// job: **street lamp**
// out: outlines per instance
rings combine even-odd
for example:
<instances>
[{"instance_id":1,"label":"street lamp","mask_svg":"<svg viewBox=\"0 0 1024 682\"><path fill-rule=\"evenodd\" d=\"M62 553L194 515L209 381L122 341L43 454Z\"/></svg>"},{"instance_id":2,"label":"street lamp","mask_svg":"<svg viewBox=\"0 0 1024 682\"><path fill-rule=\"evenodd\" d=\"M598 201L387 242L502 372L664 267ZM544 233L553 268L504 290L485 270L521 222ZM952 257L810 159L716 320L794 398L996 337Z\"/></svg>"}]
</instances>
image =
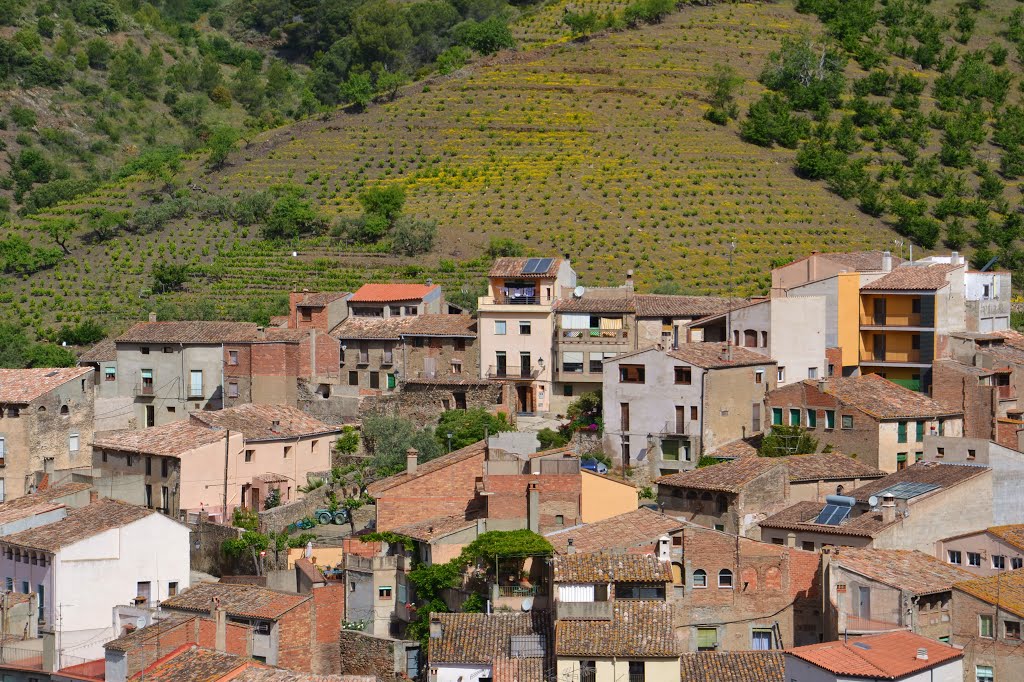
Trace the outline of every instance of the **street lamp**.
<instances>
[{"instance_id":1,"label":"street lamp","mask_svg":"<svg viewBox=\"0 0 1024 682\"><path fill-rule=\"evenodd\" d=\"M448 448L448 450L449 454L452 450L452 446L451 442L452 442L453 435L450 431L445 435L447 436Z\"/></svg>"}]
</instances>

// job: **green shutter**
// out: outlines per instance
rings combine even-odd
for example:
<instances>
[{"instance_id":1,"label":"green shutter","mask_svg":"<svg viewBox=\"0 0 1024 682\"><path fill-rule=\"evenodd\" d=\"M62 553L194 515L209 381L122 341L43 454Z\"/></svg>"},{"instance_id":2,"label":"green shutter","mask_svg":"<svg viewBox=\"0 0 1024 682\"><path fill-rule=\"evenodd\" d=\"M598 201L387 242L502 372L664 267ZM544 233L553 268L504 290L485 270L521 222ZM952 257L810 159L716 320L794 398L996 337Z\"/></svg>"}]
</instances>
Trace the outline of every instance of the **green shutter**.
<instances>
[{"instance_id":1,"label":"green shutter","mask_svg":"<svg viewBox=\"0 0 1024 682\"><path fill-rule=\"evenodd\" d=\"M807 412L807 427L811 429L816 428L816 409L808 409Z\"/></svg>"},{"instance_id":2,"label":"green shutter","mask_svg":"<svg viewBox=\"0 0 1024 682\"><path fill-rule=\"evenodd\" d=\"M831 429L835 429L835 412L832 410L826 410L826 428Z\"/></svg>"},{"instance_id":3,"label":"green shutter","mask_svg":"<svg viewBox=\"0 0 1024 682\"><path fill-rule=\"evenodd\" d=\"M906 453L898 453L897 456L897 462L899 463L906 462L908 458L908 454Z\"/></svg>"},{"instance_id":4,"label":"green shutter","mask_svg":"<svg viewBox=\"0 0 1024 682\"><path fill-rule=\"evenodd\" d=\"M916 442L923 442L925 426L925 421L916 421Z\"/></svg>"},{"instance_id":5,"label":"green shutter","mask_svg":"<svg viewBox=\"0 0 1024 682\"><path fill-rule=\"evenodd\" d=\"M782 425L782 420L783 412L782 408L772 408L772 425Z\"/></svg>"},{"instance_id":6,"label":"green shutter","mask_svg":"<svg viewBox=\"0 0 1024 682\"><path fill-rule=\"evenodd\" d=\"M898 443L907 443L907 422L898 422Z\"/></svg>"},{"instance_id":7,"label":"green shutter","mask_svg":"<svg viewBox=\"0 0 1024 682\"><path fill-rule=\"evenodd\" d=\"M789 409L789 426L800 426L800 409Z\"/></svg>"},{"instance_id":8,"label":"green shutter","mask_svg":"<svg viewBox=\"0 0 1024 682\"><path fill-rule=\"evenodd\" d=\"M387 374L387 389L394 389L396 386L396 380L394 374Z\"/></svg>"},{"instance_id":9,"label":"green shutter","mask_svg":"<svg viewBox=\"0 0 1024 682\"><path fill-rule=\"evenodd\" d=\"M714 648L717 644L717 629L713 628L698 628L698 648L705 649Z\"/></svg>"}]
</instances>

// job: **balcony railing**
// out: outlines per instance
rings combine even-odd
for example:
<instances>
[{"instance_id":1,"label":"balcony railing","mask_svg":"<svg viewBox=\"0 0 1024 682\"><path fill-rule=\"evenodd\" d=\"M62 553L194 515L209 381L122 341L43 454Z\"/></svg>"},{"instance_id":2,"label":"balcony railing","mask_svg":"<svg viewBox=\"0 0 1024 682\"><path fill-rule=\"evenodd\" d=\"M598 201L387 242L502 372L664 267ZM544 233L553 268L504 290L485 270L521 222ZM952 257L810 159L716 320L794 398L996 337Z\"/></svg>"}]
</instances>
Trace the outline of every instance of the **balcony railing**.
<instances>
[{"instance_id":1,"label":"balcony railing","mask_svg":"<svg viewBox=\"0 0 1024 682\"><path fill-rule=\"evenodd\" d=\"M612 330L594 329L559 329L557 337L562 343L588 343L595 342L624 343L628 341L629 334L627 329Z\"/></svg>"},{"instance_id":2,"label":"balcony railing","mask_svg":"<svg viewBox=\"0 0 1024 682\"><path fill-rule=\"evenodd\" d=\"M690 435L689 425L691 420L685 419L681 420L677 420L667 421L661 433L667 435Z\"/></svg>"},{"instance_id":3,"label":"balcony railing","mask_svg":"<svg viewBox=\"0 0 1024 682\"><path fill-rule=\"evenodd\" d=\"M516 366L490 366L486 374L487 378L496 379L532 379L538 377L541 371L540 367L535 367L531 366Z\"/></svg>"},{"instance_id":4,"label":"balcony railing","mask_svg":"<svg viewBox=\"0 0 1024 682\"><path fill-rule=\"evenodd\" d=\"M998 396L1000 400L1012 400L1016 398L1016 394L1013 385L1002 385L997 387L998 389ZM0 463L2 463L1 459Z\"/></svg>"},{"instance_id":5,"label":"balcony railing","mask_svg":"<svg viewBox=\"0 0 1024 682\"><path fill-rule=\"evenodd\" d=\"M893 351L888 351L884 353L876 353L872 351L865 351L862 357L861 363L883 362L902 363L921 363L921 355L919 350L897 352Z\"/></svg>"},{"instance_id":6,"label":"balcony railing","mask_svg":"<svg viewBox=\"0 0 1024 682\"><path fill-rule=\"evenodd\" d=\"M918 312L913 314L893 315L882 316L877 317L873 315L861 315L860 322L860 326L889 326L898 327L902 326L911 327L918 327L922 326L922 317Z\"/></svg>"},{"instance_id":7,"label":"balcony railing","mask_svg":"<svg viewBox=\"0 0 1024 682\"><path fill-rule=\"evenodd\" d=\"M550 300L543 298L536 294L524 294L516 295L515 293L500 291L493 298L493 303L497 305L538 305L550 303Z\"/></svg>"},{"instance_id":8,"label":"balcony railing","mask_svg":"<svg viewBox=\"0 0 1024 682\"><path fill-rule=\"evenodd\" d=\"M154 386L151 384L146 385L136 385L134 388L134 396L154 396L155 394Z\"/></svg>"},{"instance_id":9,"label":"balcony railing","mask_svg":"<svg viewBox=\"0 0 1024 682\"><path fill-rule=\"evenodd\" d=\"M503 597L520 597L546 595L547 592L545 587L540 585L502 585L498 587L498 596Z\"/></svg>"}]
</instances>

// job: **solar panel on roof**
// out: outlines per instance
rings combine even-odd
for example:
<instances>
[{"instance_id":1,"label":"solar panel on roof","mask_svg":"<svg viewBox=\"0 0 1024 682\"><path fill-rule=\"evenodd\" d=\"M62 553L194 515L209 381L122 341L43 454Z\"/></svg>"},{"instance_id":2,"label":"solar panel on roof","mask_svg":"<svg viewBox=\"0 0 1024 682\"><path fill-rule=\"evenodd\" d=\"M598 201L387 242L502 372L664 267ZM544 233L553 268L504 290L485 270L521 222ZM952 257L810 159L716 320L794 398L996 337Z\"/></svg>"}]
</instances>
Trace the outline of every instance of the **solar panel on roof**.
<instances>
[{"instance_id":1,"label":"solar panel on roof","mask_svg":"<svg viewBox=\"0 0 1024 682\"><path fill-rule=\"evenodd\" d=\"M903 499L910 499L939 488L939 485L926 483L904 482L892 486L881 491L876 495L881 498L890 493L894 498Z\"/></svg>"},{"instance_id":2,"label":"solar panel on roof","mask_svg":"<svg viewBox=\"0 0 1024 682\"><path fill-rule=\"evenodd\" d=\"M871 650L871 646L869 644L862 642L856 642L852 645L861 648L865 650Z\"/></svg>"},{"instance_id":3,"label":"solar panel on roof","mask_svg":"<svg viewBox=\"0 0 1024 682\"><path fill-rule=\"evenodd\" d=\"M545 644L543 635L510 635L510 654L511 658L539 658L544 656L545 652Z\"/></svg>"},{"instance_id":4,"label":"solar panel on roof","mask_svg":"<svg viewBox=\"0 0 1024 682\"><path fill-rule=\"evenodd\" d=\"M536 273L546 273L550 267L553 261L553 258L542 258L537 268Z\"/></svg>"},{"instance_id":5,"label":"solar panel on roof","mask_svg":"<svg viewBox=\"0 0 1024 682\"><path fill-rule=\"evenodd\" d=\"M537 267L539 264L541 259L537 258L529 258L526 263L522 270L522 274L533 274L537 271Z\"/></svg>"},{"instance_id":6,"label":"solar panel on roof","mask_svg":"<svg viewBox=\"0 0 1024 682\"><path fill-rule=\"evenodd\" d=\"M851 508L847 506L843 506L832 504L826 504L814 522L818 524L829 525L839 525L850 515Z\"/></svg>"}]
</instances>

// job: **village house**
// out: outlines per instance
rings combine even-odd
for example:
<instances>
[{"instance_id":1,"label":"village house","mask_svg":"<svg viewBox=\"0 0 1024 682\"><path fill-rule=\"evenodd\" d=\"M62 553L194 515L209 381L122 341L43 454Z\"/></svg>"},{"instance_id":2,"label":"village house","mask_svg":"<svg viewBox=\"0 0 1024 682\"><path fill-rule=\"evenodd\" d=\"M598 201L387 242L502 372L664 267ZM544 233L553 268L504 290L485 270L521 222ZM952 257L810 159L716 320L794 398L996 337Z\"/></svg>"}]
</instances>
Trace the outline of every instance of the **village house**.
<instances>
[{"instance_id":1,"label":"village house","mask_svg":"<svg viewBox=\"0 0 1024 682\"><path fill-rule=\"evenodd\" d=\"M758 522L794 502L803 501L822 502L826 496L859 487L862 482L882 478L884 473L852 458L838 453L823 453L772 458L755 456L742 457L715 465L657 478L659 503L666 514L703 526L758 539L760 535Z\"/></svg>"},{"instance_id":2,"label":"village house","mask_svg":"<svg viewBox=\"0 0 1024 682\"><path fill-rule=\"evenodd\" d=\"M1024 571L1009 571L986 577L954 583L952 601L952 644L963 649L966 679L975 679L981 682L1024 679L1024 655L1021 650L1021 632L1024 621L1024 602L1021 597L1024 592Z\"/></svg>"},{"instance_id":3,"label":"village house","mask_svg":"<svg viewBox=\"0 0 1024 682\"><path fill-rule=\"evenodd\" d=\"M429 283L425 284L387 283L370 283L362 285L356 292L347 298L349 317L377 317L381 318L411 316L430 314L447 314L451 311L445 301L442 287Z\"/></svg>"},{"instance_id":4,"label":"village house","mask_svg":"<svg viewBox=\"0 0 1024 682\"><path fill-rule=\"evenodd\" d=\"M987 467L992 470L993 523L997 525L1016 523L1024 518L1024 501L1019 493L1024 482L1024 453L984 439L946 437L929 435L924 438L924 461Z\"/></svg>"},{"instance_id":5,"label":"village house","mask_svg":"<svg viewBox=\"0 0 1024 682\"><path fill-rule=\"evenodd\" d=\"M516 403L515 412L524 414L545 413L552 409L551 400L554 377L553 339L555 335L555 306L561 300L567 299L576 288L576 275L566 258L519 258L503 257L495 260L489 273L488 293L478 300L478 326L480 354L480 377L514 385Z\"/></svg>"},{"instance_id":6,"label":"village house","mask_svg":"<svg viewBox=\"0 0 1024 682\"><path fill-rule=\"evenodd\" d=\"M0 504L0 537L58 521L66 517L69 510L87 506L93 497L90 483L67 483L62 485L51 486L28 495L9 500Z\"/></svg>"},{"instance_id":7,"label":"village house","mask_svg":"<svg viewBox=\"0 0 1024 682\"><path fill-rule=\"evenodd\" d=\"M274 668L255 660L244 654L236 654L190 643L180 645L139 672L134 678L151 682L179 682L183 680L202 680L206 682L377 682L376 676L346 675L324 675L288 669ZM53 677L54 682L93 682L97 680L111 679L100 666L95 672L92 662L59 671Z\"/></svg>"},{"instance_id":8,"label":"village house","mask_svg":"<svg viewBox=\"0 0 1024 682\"><path fill-rule=\"evenodd\" d=\"M94 431L101 431L124 428L126 418L131 420L133 397L120 394L118 389L117 350L113 337L100 341L78 357L79 367L89 367L93 369L92 379L94 396Z\"/></svg>"},{"instance_id":9,"label":"village house","mask_svg":"<svg viewBox=\"0 0 1024 682\"><path fill-rule=\"evenodd\" d=\"M951 636L951 612L952 584L970 577L969 572L918 551L892 549L844 548L823 549L822 555L824 582L828 591L827 602L825 640L831 640L905 628L920 635L948 643Z\"/></svg>"},{"instance_id":10,"label":"village house","mask_svg":"<svg viewBox=\"0 0 1024 682\"><path fill-rule=\"evenodd\" d=\"M26 495L46 485L70 481L73 472L88 473L95 414L94 410L93 369L89 367L63 368L0 369L0 467L0 502Z\"/></svg>"},{"instance_id":11,"label":"village house","mask_svg":"<svg viewBox=\"0 0 1024 682\"><path fill-rule=\"evenodd\" d=\"M992 472L989 468L930 462L921 462L905 469L865 484L844 494L826 497L825 504L814 502L799 502L760 522L762 540L772 543L817 550L829 546L919 550L934 557L937 543L943 538L992 525Z\"/></svg>"},{"instance_id":12,"label":"village house","mask_svg":"<svg viewBox=\"0 0 1024 682\"><path fill-rule=\"evenodd\" d=\"M550 615L543 611L531 611L523 613L432 613L430 617L428 675L429 682L483 682L487 680L548 680L554 673L553 651Z\"/></svg>"},{"instance_id":13,"label":"village house","mask_svg":"<svg viewBox=\"0 0 1024 682\"><path fill-rule=\"evenodd\" d=\"M727 652L701 651L695 652L683 653L681 657L681 679L686 682L786 682L784 675L784 653L776 651L731 651Z\"/></svg>"},{"instance_id":14,"label":"village house","mask_svg":"<svg viewBox=\"0 0 1024 682\"><path fill-rule=\"evenodd\" d=\"M676 556L681 542L675 540L681 533L685 523L646 507L641 508L601 520L545 533L545 537L552 545L557 554L567 554L571 552L591 553L600 552L655 553L663 536L668 536L671 541L671 555Z\"/></svg>"},{"instance_id":15,"label":"village house","mask_svg":"<svg viewBox=\"0 0 1024 682\"><path fill-rule=\"evenodd\" d=\"M673 632L672 607L665 599L672 577L668 562L649 554L570 554L554 557L553 569L555 632L555 650L558 680L608 682L625 678L636 681L672 679L679 675L679 651Z\"/></svg>"},{"instance_id":16,"label":"village house","mask_svg":"<svg viewBox=\"0 0 1024 682\"><path fill-rule=\"evenodd\" d=\"M58 659L64 650L74 657L88 659L102 656L102 642L118 635L111 627L114 606L134 603L157 604L189 586L189 531L185 526L151 510L104 498L81 508L68 510L64 519L0 537L0 574L6 582L6 590L38 594L39 618L44 630L59 630ZM43 649L41 640L21 644L27 648Z\"/></svg>"},{"instance_id":17,"label":"village house","mask_svg":"<svg viewBox=\"0 0 1024 682\"><path fill-rule=\"evenodd\" d=\"M398 637L415 615L413 605L413 588L407 576L413 565L413 555L400 544L390 543L377 543L385 546L369 555L362 555L352 551L346 551L343 557L343 584L348 585L344 605L345 621L355 623L363 623L363 632L378 637Z\"/></svg>"},{"instance_id":18,"label":"village house","mask_svg":"<svg viewBox=\"0 0 1024 682\"><path fill-rule=\"evenodd\" d=\"M966 681L964 653L949 645L910 632L899 631L872 635L854 639L819 643L795 648L785 652L785 679L803 682L870 682L881 679L905 682L962 682Z\"/></svg>"},{"instance_id":19,"label":"village house","mask_svg":"<svg viewBox=\"0 0 1024 682\"><path fill-rule=\"evenodd\" d=\"M330 672L331 660L337 661L335 652L344 611L345 584L338 583L303 594L288 593L252 585L203 582L161 603L162 610L193 615L211 613L217 605L231 622L247 626L251 631L248 644L252 658L260 662L296 671L313 672Z\"/></svg>"},{"instance_id":20,"label":"village house","mask_svg":"<svg viewBox=\"0 0 1024 682\"><path fill-rule=\"evenodd\" d=\"M988 577L1006 571L1024 568L1024 524L993 526L985 529L972 531L955 536L945 538L938 542L936 555L939 559L964 570L976 577Z\"/></svg>"},{"instance_id":21,"label":"village house","mask_svg":"<svg viewBox=\"0 0 1024 682\"><path fill-rule=\"evenodd\" d=\"M324 332L329 332L348 317L349 313L348 301L354 294L346 292L311 292L305 289L301 292L289 292L289 310L286 327L299 330L312 329Z\"/></svg>"},{"instance_id":22,"label":"village house","mask_svg":"<svg viewBox=\"0 0 1024 682\"><path fill-rule=\"evenodd\" d=\"M893 472L907 467L923 457L925 434L957 437L962 435L963 415L952 408L890 381L877 374L815 381L807 380L771 391L767 397L771 425L801 426L823 446L828 445L865 463L886 472Z\"/></svg>"},{"instance_id":23,"label":"village house","mask_svg":"<svg viewBox=\"0 0 1024 682\"><path fill-rule=\"evenodd\" d=\"M623 467L640 465L649 470L652 477L694 468L704 454L730 441L760 432L763 427L762 415L765 393L776 386L775 361L747 349L712 343L687 343L670 350L648 349L619 355L606 361L603 389L604 428L603 447L606 454Z\"/></svg>"},{"instance_id":24,"label":"village house","mask_svg":"<svg viewBox=\"0 0 1024 682\"><path fill-rule=\"evenodd\" d=\"M694 342L728 342L734 346L746 348L769 357L777 362L777 385L781 387L805 379L818 379L828 376L826 359L825 310L826 300L824 296L808 297L795 298L770 298L735 304L722 312L696 320L687 326L687 339Z\"/></svg>"}]
</instances>

